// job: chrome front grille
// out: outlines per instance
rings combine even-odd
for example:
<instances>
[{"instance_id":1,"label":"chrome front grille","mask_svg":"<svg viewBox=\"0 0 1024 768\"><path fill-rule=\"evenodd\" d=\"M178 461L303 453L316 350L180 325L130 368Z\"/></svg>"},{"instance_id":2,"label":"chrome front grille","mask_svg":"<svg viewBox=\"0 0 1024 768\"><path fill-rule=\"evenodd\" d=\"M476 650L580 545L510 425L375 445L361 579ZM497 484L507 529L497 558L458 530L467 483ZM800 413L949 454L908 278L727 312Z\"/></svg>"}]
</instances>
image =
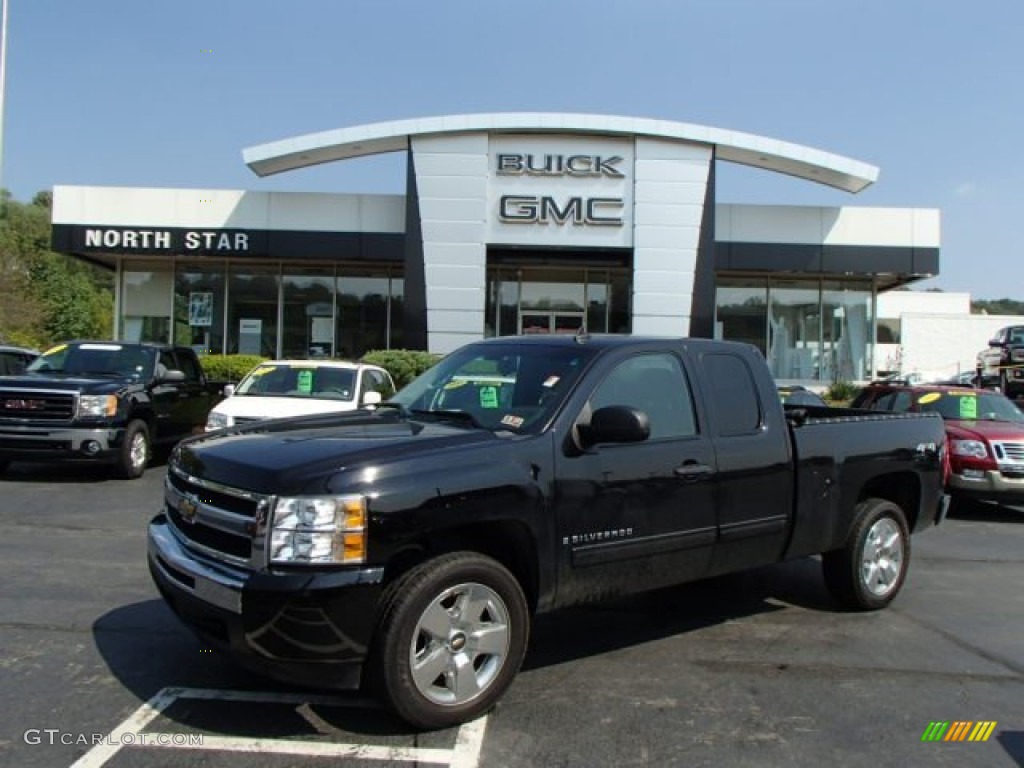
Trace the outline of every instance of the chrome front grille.
<instances>
[{"instance_id":1,"label":"chrome front grille","mask_svg":"<svg viewBox=\"0 0 1024 768\"><path fill-rule=\"evenodd\" d=\"M272 501L270 497L196 478L171 465L165 483L165 506L167 515L180 539L188 546L209 556L236 564L259 568L264 562L265 529Z\"/></svg>"},{"instance_id":2,"label":"chrome front grille","mask_svg":"<svg viewBox=\"0 0 1024 768\"><path fill-rule=\"evenodd\" d=\"M1018 472L1024 471L1024 442L998 441L993 441L992 445L996 460L1001 470L1017 471Z\"/></svg>"},{"instance_id":3,"label":"chrome front grille","mask_svg":"<svg viewBox=\"0 0 1024 768\"><path fill-rule=\"evenodd\" d=\"M73 419L76 409L76 396L72 393L54 392L50 390L12 389L0 389L0 419L5 418L25 419L47 421L69 421Z\"/></svg>"}]
</instances>

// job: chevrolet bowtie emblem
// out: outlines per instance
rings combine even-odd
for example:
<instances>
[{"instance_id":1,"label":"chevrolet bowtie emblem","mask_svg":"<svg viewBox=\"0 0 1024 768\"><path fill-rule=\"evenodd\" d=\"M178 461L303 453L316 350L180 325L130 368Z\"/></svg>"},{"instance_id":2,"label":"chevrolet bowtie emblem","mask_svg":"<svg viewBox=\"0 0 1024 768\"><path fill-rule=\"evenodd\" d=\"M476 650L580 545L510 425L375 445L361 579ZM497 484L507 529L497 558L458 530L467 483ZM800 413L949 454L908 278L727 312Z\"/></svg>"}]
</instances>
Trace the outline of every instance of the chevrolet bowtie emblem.
<instances>
[{"instance_id":1,"label":"chevrolet bowtie emblem","mask_svg":"<svg viewBox=\"0 0 1024 768\"><path fill-rule=\"evenodd\" d=\"M198 510L198 504L190 498L183 497L179 499L177 506L178 511L184 521L191 523L195 522Z\"/></svg>"}]
</instances>

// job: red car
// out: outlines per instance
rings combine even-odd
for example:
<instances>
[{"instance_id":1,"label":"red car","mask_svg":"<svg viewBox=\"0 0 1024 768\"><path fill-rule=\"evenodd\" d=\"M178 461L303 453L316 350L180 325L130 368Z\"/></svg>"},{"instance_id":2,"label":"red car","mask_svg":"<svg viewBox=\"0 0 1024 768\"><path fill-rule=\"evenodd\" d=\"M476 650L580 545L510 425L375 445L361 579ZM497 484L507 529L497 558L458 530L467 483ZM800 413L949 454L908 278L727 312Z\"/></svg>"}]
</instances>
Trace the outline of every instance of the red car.
<instances>
[{"instance_id":1,"label":"red car","mask_svg":"<svg viewBox=\"0 0 1024 768\"><path fill-rule=\"evenodd\" d=\"M888 384L873 384L861 391L850 405L854 408L898 412L937 412L944 417L949 448L951 471L948 482L948 489L954 499L970 499L1008 504L1024 504L1024 415L1013 402L1001 394L987 390L935 385L908 386Z\"/></svg>"}]
</instances>

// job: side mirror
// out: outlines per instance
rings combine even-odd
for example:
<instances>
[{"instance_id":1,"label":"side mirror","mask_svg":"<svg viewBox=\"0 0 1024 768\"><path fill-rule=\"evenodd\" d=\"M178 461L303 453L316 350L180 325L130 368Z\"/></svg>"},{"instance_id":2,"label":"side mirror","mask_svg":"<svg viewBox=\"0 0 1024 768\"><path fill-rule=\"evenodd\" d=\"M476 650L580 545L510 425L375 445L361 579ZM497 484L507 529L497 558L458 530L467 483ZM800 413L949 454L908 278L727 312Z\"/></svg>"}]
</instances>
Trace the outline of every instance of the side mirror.
<instances>
[{"instance_id":1,"label":"side mirror","mask_svg":"<svg viewBox=\"0 0 1024 768\"><path fill-rule=\"evenodd\" d=\"M184 372L176 369L172 369L164 372L164 373L159 380L163 383L181 383L185 381L186 377Z\"/></svg>"},{"instance_id":2,"label":"side mirror","mask_svg":"<svg viewBox=\"0 0 1024 768\"><path fill-rule=\"evenodd\" d=\"M363 406L375 406L380 404L383 399L381 393L374 391L368 391L363 395L362 402Z\"/></svg>"},{"instance_id":3,"label":"side mirror","mask_svg":"<svg viewBox=\"0 0 1024 768\"><path fill-rule=\"evenodd\" d=\"M998 338L993 338L988 341L988 347L1001 347L1002 345Z\"/></svg>"},{"instance_id":4,"label":"side mirror","mask_svg":"<svg viewBox=\"0 0 1024 768\"><path fill-rule=\"evenodd\" d=\"M627 406L613 405L598 409L591 415L590 424L585 428L580 428L580 438L585 448L600 443L632 443L645 441L650 435L650 426L648 416L643 412Z\"/></svg>"},{"instance_id":5,"label":"side mirror","mask_svg":"<svg viewBox=\"0 0 1024 768\"><path fill-rule=\"evenodd\" d=\"M222 393L225 398L231 397L235 392L235 384L226 384L223 388Z\"/></svg>"}]
</instances>

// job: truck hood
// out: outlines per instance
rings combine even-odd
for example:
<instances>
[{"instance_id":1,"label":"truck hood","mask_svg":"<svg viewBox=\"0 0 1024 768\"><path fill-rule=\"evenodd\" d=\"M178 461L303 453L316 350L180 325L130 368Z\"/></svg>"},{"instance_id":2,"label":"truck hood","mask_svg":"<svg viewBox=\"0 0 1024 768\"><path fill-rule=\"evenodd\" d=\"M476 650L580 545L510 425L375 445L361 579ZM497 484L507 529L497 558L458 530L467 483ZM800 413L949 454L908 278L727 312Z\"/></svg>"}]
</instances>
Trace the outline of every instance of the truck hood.
<instances>
[{"instance_id":1,"label":"truck hood","mask_svg":"<svg viewBox=\"0 0 1024 768\"><path fill-rule=\"evenodd\" d=\"M0 376L0 389L29 389L88 394L111 394L117 392L127 386L139 382L130 378L118 376L92 376L72 374L58 374L48 373L44 374L29 373L15 376Z\"/></svg>"},{"instance_id":2,"label":"truck hood","mask_svg":"<svg viewBox=\"0 0 1024 768\"><path fill-rule=\"evenodd\" d=\"M991 421L979 420L975 421L963 420L946 420L946 431L951 439L982 439L998 441L1015 441L1024 442L1024 423L1003 421Z\"/></svg>"},{"instance_id":3,"label":"truck hood","mask_svg":"<svg viewBox=\"0 0 1024 768\"><path fill-rule=\"evenodd\" d=\"M235 395L224 400L216 406L213 412L237 418L260 420L329 413L336 413L356 410L357 404L354 400L350 401L305 397Z\"/></svg>"},{"instance_id":4,"label":"truck hood","mask_svg":"<svg viewBox=\"0 0 1024 768\"><path fill-rule=\"evenodd\" d=\"M398 462L411 456L436 456L454 450L480 450L505 439L489 431L453 422L404 419L392 410L373 412L364 411L268 421L241 428L219 430L183 441L171 456L171 465L201 479L260 493L311 493L330 491L332 477L340 472Z\"/></svg>"}]
</instances>

